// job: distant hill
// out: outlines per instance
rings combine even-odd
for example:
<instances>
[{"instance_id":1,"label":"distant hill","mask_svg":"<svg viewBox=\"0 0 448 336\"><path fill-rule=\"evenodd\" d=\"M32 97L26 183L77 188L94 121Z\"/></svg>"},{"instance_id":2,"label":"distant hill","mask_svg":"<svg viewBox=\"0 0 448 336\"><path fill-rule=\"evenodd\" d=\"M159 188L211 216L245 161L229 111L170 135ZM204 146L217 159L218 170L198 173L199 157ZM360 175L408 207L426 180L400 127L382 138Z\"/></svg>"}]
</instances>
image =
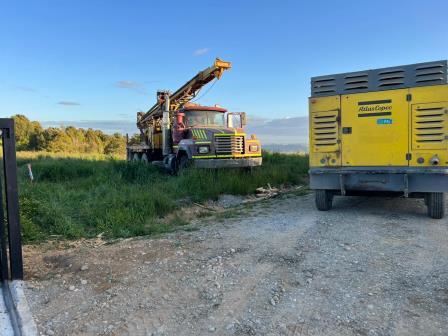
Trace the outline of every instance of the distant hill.
<instances>
[{"instance_id":1,"label":"distant hill","mask_svg":"<svg viewBox=\"0 0 448 336\"><path fill-rule=\"evenodd\" d=\"M296 117L277 119L270 119L250 118L249 116L247 131L250 134L256 134L263 144L280 145L288 145L286 146L295 145L300 146L303 148L307 148L308 144L308 117Z\"/></svg>"},{"instance_id":2,"label":"distant hill","mask_svg":"<svg viewBox=\"0 0 448 336\"><path fill-rule=\"evenodd\" d=\"M278 152L294 152L307 150L308 146L308 117L304 116L278 119L268 119L248 116L248 124L246 128L248 134L256 134L261 141L264 148ZM88 128L97 129L109 134L118 133L131 135L137 133L138 131L134 120L81 120L79 121L45 121L40 123L44 126L48 127L71 126L88 129Z\"/></svg>"},{"instance_id":3,"label":"distant hill","mask_svg":"<svg viewBox=\"0 0 448 336\"><path fill-rule=\"evenodd\" d=\"M263 149L269 152L282 153L290 153L307 152L308 150L308 146L303 144L263 144Z\"/></svg>"}]
</instances>

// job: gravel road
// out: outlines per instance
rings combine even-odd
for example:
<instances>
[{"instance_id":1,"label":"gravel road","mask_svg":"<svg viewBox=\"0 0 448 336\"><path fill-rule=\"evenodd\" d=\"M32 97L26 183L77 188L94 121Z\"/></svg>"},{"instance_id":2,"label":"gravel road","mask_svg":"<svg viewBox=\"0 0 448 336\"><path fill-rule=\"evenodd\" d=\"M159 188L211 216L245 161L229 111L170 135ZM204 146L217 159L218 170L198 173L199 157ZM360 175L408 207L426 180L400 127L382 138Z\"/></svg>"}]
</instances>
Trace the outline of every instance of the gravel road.
<instances>
[{"instance_id":1,"label":"gravel road","mask_svg":"<svg viewBox=\"0 0 448 336\"><path fill-rule=\"evenodd\" d=\"M335 197L334 210L327 212L315 211L312 195L302 196L285 196L260 203L230 218L203 219L196 224L197 230L177 232L156 238L139 238L97 247L84 243L65 249L47 249L43 247L27 247L25 251L28 286L26 293L42 335L348 335L447 335L448 307L448 221L428 219L423 201L385 198Z\"/></svg>"}]
</instances>

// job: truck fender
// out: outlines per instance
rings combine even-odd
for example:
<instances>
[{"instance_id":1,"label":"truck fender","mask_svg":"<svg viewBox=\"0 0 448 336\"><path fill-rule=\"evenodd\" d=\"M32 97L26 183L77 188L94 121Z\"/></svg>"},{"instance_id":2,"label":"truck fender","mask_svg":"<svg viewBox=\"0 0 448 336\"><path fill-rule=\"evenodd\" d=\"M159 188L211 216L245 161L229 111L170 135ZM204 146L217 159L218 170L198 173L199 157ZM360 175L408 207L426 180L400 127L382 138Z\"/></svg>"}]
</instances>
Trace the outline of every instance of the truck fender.
<instances>
[{"instance_id":1,"label":"truck fender","mask_svg":"<svg viewBox=\"0 0 448 336\"><path fill-rule=\"evenodd\" d=\"M182 153L186 153L189 159L192 159L193 153L194 144L192 140L190 139L185 139L180 142L178 146L177 157L179 157Z\"/></svg>"}]
</instances>

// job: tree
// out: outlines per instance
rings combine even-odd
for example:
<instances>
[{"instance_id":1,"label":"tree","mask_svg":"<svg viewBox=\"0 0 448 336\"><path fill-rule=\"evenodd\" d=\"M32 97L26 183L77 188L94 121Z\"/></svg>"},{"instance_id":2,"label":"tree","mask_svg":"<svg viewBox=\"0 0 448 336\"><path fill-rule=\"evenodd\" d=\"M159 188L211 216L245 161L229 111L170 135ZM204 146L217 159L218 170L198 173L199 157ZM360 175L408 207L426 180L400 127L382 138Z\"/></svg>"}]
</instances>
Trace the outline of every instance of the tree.
<instances>
[{"instance_id":1,"label":"tree","mask_svg":"<svg viewBox=\"0 0 448 336\"><path fill-rule=\"evenodd\" d=\"M124 154L126 150L126 146L124 137L118 133L115 133L113 136L109 137L109 138L104 149L104 154Z\"/></svg>"},{"instance_id":2,"label":"tree","mask_svg":"<svg viewBox=\"0 0 448 336\"><path fill-rule=\"evenodd\" d=\"M38 150L52 152L83 153L120 155L125 153L125 146L126 144L125 137L117 133L110 135L106 134L99 130L77 128L72 126L55 128L57 127L42 128L39 122L35 121L31 121L23 115L14 115L16 127L16 141L18 150Z\"/></svg>"},{"instance_id":3,"label":"tree","mask_svg":"<svg viewBox=\"0 0 448 336\"><path fill-rule=\"evenodd\" d=\"M36 150L38 146L38 139L39 135L42 131L42 128L39 122L36 121L32 122L26 117L23 115L14 115L13 118L15 122L15 133L16 145L18 150Z\"/></svg>"}]
</instances>

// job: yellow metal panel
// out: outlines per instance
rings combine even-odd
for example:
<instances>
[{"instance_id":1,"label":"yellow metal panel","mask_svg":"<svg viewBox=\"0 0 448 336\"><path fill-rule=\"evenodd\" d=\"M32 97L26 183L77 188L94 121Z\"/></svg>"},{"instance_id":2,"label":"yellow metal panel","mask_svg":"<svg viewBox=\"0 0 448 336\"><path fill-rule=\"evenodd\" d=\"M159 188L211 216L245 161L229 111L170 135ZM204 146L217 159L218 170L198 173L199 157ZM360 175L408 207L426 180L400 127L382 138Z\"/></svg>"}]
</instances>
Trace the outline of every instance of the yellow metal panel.
<instances>
[{"instance_id":1,"label":"yellow metal panel","mask_svg":"<svg viewBox=\"0 0 448 336\"><path fill-rule=\"evenodd\" d=\"M410 162L411 166L419 167L426 166L431 166L431 159L435 157L439 158L441 166L448 166L448 141L446 138L448 135L448 85L436 85L423 87L413 88L409 90L412 97L411 106L411 131L410 138L412 158Z\"/></svg>"},{"instance_id":2,"label":"yellow metal panel","mask_svg":"<svg viewBox=\"0 0 448 336\"><path fill-rule=\"evenodd\" d=\"M324 111L340 109L340 97L341 96L337 95L335 96L324 97L314 98L309 98L309 109L310 113Z\"/></svg>"},{"instance_id":3,"label":"yellow metal panel","mask_svg":"<svg viewBox=\"0 0 448 336\"><path fill-rule=\"evenodd\" d=\"M442 102L438 103L412 104L412 150L433 149L447 149L447 139L445 139L447 132L448 102Z\"/></svg>"},{"instance_id":4,"label":"yellow metal panel","mask_svg":"<svg viewBox=\"0 0 448 336\"><path fill-rule=\"evenodd\" d=\"M432 86L418 87L409 89L410 94L412 94L412 104L439 102L448 101L448 85L434 85Z\"/></svg>"},{"instance_id":5,"label":"yellow metal panel","mask_svg":"<svg viewBox=\"0 0 448 336\"><path fill-rule=\"evenodd\" d=\"M153 148L158 149L162 148L162 133L154 133L152 139Z\"/></svg>"},{"instance_id":6,"label":"yellow metal panel","mask_svg":"<svg viewBox=\"0 0 448 336\"><path fill-rule=\"evenodd\" d=\"M339 150L339 120L338 122L339 115L339 110L331 110L329 111L313 112L311 116L312 134L311 139L314 152L334 152Z\"/></svg>"},{"instance_id":7,"label":"yellow metal panel","mask_svg":"<svg viewBox=\"0 0 448 336\"><path fill-rule=\"evenodd\" d=\"M409 103L407 99L408 89L404 89L346 95L341 97L341 118L342 140L342 166L408 166L406 155L409 150Z\"/></svg>"},{"instance_id":8,"label":"yellow metal panel","mask_svg":"<svg viewBox=\"0 0 448 336\"><path fill-rule=\"evenodd\" d=\"M310 98L309 103L310 116L309 120L310 126L310 136L309 140L310 146L310 166L314 167L323 166L341 166L340 143L340 123L339 119L340 109L340 96L330 96L332 97Z\"/></svg>"}]
</instances>

